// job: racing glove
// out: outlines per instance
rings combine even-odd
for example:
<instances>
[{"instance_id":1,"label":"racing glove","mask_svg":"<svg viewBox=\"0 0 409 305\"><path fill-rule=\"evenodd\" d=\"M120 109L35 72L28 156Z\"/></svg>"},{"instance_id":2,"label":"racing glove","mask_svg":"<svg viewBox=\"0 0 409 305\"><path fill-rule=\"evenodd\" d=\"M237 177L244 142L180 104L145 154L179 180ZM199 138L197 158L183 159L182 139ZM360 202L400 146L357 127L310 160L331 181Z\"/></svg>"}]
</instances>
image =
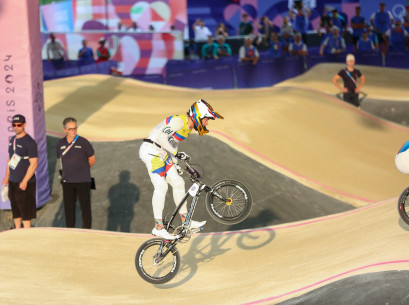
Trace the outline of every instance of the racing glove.
<instances>
[{"instance_id":1,"label":"racing glove","mask_svg":"<svg viewBox=\"0 0 409 305\"><path fill-rule=\"evenodd\" d=\"M174 156L177 158L181 160L189 160L190 158L190 156L183 152L179 152Z\"/></svg>"}]
</instances>

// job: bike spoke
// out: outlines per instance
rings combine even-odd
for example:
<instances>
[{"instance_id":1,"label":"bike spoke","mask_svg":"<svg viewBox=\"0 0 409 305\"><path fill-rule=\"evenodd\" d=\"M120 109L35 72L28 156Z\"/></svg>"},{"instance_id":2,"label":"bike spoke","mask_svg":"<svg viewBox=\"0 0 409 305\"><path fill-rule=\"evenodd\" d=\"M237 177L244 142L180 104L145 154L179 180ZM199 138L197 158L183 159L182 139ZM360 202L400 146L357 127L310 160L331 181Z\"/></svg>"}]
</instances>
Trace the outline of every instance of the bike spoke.
<instances>
[{"instance_id":1,"label":"bike spoke","mask_svg":"<svg viewBox=\"0 0 409 305\"><path fill-rule=\"evenodd\" d=\"M142 260L142 265L145 272L149 277L155 278L160 278L168 275L174 266L174 260L173 262L174 256L170 252L166 257L159 261L154 260L158 255L159 245L157 244L147 248L140 259Z\"/></svg>"},{"instance_id":2,"label":"bike spoke","mask_svg":"<svg viewBox=\"0 0 409 305\"><path fill-rule=\"evenodd\" d=\"M232 200L232 204L228 205L226 202L215 197L214 208L219 214L223 216L228 218L232 218L236 217L241 214L246 204L246 200L242 192L237 188L233 186L227 186L220 190L219 191L224 198L228 198Z\"/></svg>"}]
</instances>

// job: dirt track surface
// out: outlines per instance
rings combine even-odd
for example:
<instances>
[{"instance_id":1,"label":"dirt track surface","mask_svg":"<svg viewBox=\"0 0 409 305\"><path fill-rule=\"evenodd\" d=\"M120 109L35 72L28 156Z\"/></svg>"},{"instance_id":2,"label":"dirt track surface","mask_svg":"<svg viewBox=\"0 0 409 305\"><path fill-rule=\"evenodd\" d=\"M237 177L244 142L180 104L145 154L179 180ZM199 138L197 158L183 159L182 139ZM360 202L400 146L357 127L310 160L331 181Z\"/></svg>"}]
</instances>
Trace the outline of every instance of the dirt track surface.
<instances>
[{"instance_id":1,"label":"dirt track surface","mask_svg":"<svg viewBox=\"0 0 409 305\"><path fill-rule=\"evenodd\" d=\"M97 190L92 195L95 230L69 230L61 228L64 216L61 207L61 193L56 177L56 161L50 153L50 173L53 183L53 199L40 212L35 229L6 231L0 234L0 298L8 304L89 304L90 300L98 304L157 304L166 298L170 304L190 303L195 304L275 304L283 301L316 304L333 297L331 289L353 282L352 298L370 302L373 298L357 285L363 281L381 291L383 287L381 280L389 279L392 274L396 281L408 282L409 259L407 242L409 227L400 220L396 208L396 198L407 185L407 177L399 173L394 166L394 154L407 139L409 131L406 127L387 121L339 101L323 76L335 74L341 67L332 65L319 65L307 74L274 87L250 90L197 90L157 85L103 76L83 76L45 83L46 117L49 151L52 151L64 117L73 116L79 120L79 134L90 139L99 153L93 174L97 179ZM182 267L176 278L167 284L157 286L148 284L138 277L134 267L134 256L139 245L151 236L145 234L152 226L152 214L149 202L152 190L142 163L137 158L139 139L144 137L154 125L170 114L184 113L187 105L199 98L205 98L227 119L210 123L211 137L191 136L181 149L198 159L206 171L205 182L210 183L228 176L242 181L252 190L255 205L249 219L238 226L228 227L210 222L203 233L195 236L181 249ZM362 67L361 71L372 76L365 87L369 97L388 103L387 94L394 103L403 102L398 96L407 96L406 86L391 80L392 74L402 80L407 70L380 70ZM385 290L385 299L403 303L409 295L403 286L400 290ZM334 304L345 304L352 295L341 296ZM118 233L106 230L112 225L112 231L129 229L130 233ZM198 212L198 217L208 219L204 210ZM172 208L171 197L168 193L167 208Z\"/></svg>"},{"instance_id":2,"label":"dirt track surface","mask_svg":"<svg viewBox=\"0 0 409 305\"><path fill-rule=\"evenodd\" d=\"M134 265L135 252L141 243L148 239L149 235L71 229L43 228L7 231L0 234L0 292L2 301L6 304L87 304L91 302L97 304L157 304L166 299L168 304L257 304L275 304L304 294L343 279L363 274L368 274L391 270L409 270L408 227L401 223L396 212L396 200L394 199L356 210L310 220L253 230L214 234L199 234L179 250L182 258L182 266L175 279L166 284L153 285L143 281L136 272ZM356 286L352 293L358 298L365 299L365 291ZM401 274L401 281L407 281L407 272ZM346 304L341 301L332 304Z\"/></svg>"}]
</instances>

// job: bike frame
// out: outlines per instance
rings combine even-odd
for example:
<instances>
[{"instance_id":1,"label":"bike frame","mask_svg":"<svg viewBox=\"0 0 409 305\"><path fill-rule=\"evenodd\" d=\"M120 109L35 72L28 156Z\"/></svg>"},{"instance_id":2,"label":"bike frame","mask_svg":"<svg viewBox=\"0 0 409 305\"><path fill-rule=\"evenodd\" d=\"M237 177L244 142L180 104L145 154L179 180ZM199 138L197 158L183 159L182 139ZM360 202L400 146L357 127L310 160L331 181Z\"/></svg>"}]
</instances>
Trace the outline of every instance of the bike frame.
<instances>
[{"instance_id":1,"label":"bike frame","mask_svg":"<svg viewBox=\"0 0 409 305\"><path fill-rule=\"evenodd\" d=\"M200 174L193 168L189 164L188 160L184 160L185 164L185 171L191 175L190 179L193 183L180 202L175 209L169 221L166 220L166 216L164 223L165 227L168 232L170 228L177 230L172 224L174 220L178 214L183 204L187 203L187 199L192 196L192 201L190 206L185 220L182 224L182 228L188 228L190 223L199 198L203 190L204 192L210 192L219 198L225 200L221 195L216 192L213 192L213 189L209 187L200 181ZM163 240L161 246L158 251L159 256L155 260L159 261L165 257L174 248L181 238L176 239L171 241ZM164 247L165 243L167 243L168 247L165 252L162 252Z\"/></svg>"},{"instance_id":2,"label":"bike frame","mask_svg":"<svg viewBox=\"0 0 409 305\"><path fill-rule=\"evenodd\" d=\"M172 225L172 223L175 218L178 214L178 213L185 202L187 203L187 199L191 196L192 197L192 201L190 206L185 220L183 224L181 224L185 227L188 227L192 218L192 216L199 198L201 193L207 186L201 182L197 180L192 179L193 183L182 199L181 201L175 209L169 221L166 225L166 229L169 230L169 228L171 228L175 229ZM196 194L193 197L190 193L191 190L193 185L197 185L198 189ZM210 192L210 187L209 190Z\"/></svg>"}]
</instances>

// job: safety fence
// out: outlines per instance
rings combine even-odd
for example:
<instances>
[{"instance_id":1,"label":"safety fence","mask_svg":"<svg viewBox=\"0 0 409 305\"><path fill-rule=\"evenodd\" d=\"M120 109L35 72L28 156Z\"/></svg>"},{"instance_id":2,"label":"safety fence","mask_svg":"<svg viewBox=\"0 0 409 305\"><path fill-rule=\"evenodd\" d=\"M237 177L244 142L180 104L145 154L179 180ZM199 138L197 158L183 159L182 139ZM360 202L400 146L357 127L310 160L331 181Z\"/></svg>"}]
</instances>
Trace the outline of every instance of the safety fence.
<instances>
[{"instance_id":1,"label":"safety fence","mask_svg":"<svg viewBox=\"0 0 409 305\"><path fill-rule=\"evenodd\" d=\"M344 63L346 54L342 54L322 56L314 54L305 57L297 56L289 56L277 58L270 58L266 55L261 55L260 59L256 65L249 62L241 62L234 58L225 58L217 60L203 61L168 61L166 68L166 78L162 81L170 85L198 88L216 89L249 88L271 86L290 78L298 76L319 63ZM355 55L357 64L384 67L409 68L409 53L405 52L393 53L392 52L385 55L378 53L364 53Z\"/></svg>"},{"instance_id":2,"label":"safety fence","mask_svg":"<svg viewBox=\"0 0 409 305\"><path fill-rule=\"evenodd\" d=\"M132 78L150 82L194 88L213 89L254 88L274 85L287 79L298 76L319 63L345 63L345 54L321 56L314 53L306 57L296 56L287 56L273 59L266 54L261 54L260 59L256 65L249 62L238 61L237 57L229 57L216 60L168 60L163 74L144 74L128 76ZM111 74L111 68L117 65L117 61L109 61L96 64L82 65L75 61L66 62L63 68L57 68L51 62L43 61L44 73L44 79L49 79L84 74L96 73ZM409 69L409 52L390 52L385 55L378 53L364 53L355 55L357 64L383 67L404 68Z\"/></svg>"},{"instance_id":3,"label":"safety fence","mask_svg":"<svg viewBox=\"0 0 409 305\"><path fill-rule=\"evenodd\" d=\"M83 63L79 61L53 61L43 60L43 68L44 80L47 80L72 76L78 75L89 74L111 74L112 68L117 68L117 61L111 60L106 61L98 63Z\"/></svg>"}]
</instances>

